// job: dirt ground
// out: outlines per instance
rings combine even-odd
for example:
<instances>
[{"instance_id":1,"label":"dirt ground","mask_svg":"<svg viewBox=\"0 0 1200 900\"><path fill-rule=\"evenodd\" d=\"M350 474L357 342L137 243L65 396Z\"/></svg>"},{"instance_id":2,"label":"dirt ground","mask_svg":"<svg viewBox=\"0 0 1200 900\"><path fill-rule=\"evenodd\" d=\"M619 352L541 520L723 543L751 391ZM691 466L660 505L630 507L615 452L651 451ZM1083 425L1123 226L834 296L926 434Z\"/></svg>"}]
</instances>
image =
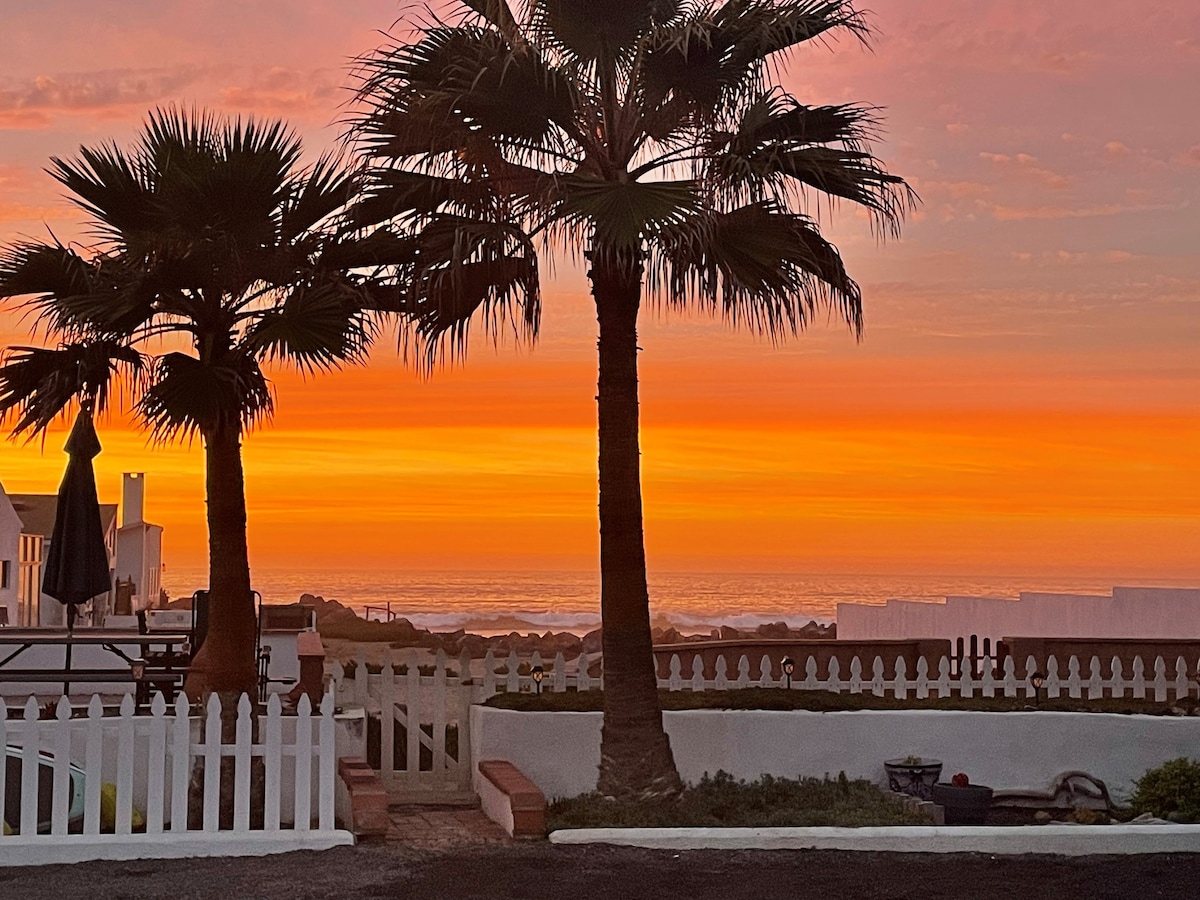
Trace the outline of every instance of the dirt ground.
<instances>
[{"instance_id":1,"label":"dirt ground","mask_svg":"<svg viewBox=\"0 0 1200 900\"><path fill-rule=\"evenodd\" d=\"M655 898L828 898L834 900L935 900L946 898L1046 900L1113 898L1200 898L1200 855L1072 858L860 854L825 852L697 851L679 853L604 846L570 847L542 843L479 845L443 851L415 851L390 844L261 858L97 863L58 867L0 869L0 897L27 900L71 900L77 898L124 900L211 898L238 900L325 898L428 898L434 900L461 898Z\"/></svg>"}]
</instances>

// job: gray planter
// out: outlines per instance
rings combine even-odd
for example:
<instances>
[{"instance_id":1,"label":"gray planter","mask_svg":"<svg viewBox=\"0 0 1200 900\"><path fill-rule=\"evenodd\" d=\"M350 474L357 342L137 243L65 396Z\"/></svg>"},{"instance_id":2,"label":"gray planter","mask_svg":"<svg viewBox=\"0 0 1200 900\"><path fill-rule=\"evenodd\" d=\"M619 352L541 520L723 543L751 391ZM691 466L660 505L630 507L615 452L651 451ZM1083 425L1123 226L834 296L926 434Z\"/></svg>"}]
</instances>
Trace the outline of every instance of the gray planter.
<instances>
[{"instance_id":1,"label":"gray planter","mask_svg":"<svg viewBox=\"0 0 1200 900\"><path fill-rule=\"evenodd\" d=\"M918 763L907 762L903 759L893 759L884 762L890 790L916 797L922 800L930 800L932 787L940 777L943 765L940 760L930 759L923 759Z\"/></svg>"},{"instance_id":2,"label":"gray planter","mask_svg":"<svg viewBox=\"0 0 1200 900\"><path fill-rule=\"evenodd\" d=\"M944 807L946 825L981 825L985 823L993 796L993 788L980 785L969 785L959 786L948 783L933 784L932 795L933 802Z\"/></svg>"}]
</instances>

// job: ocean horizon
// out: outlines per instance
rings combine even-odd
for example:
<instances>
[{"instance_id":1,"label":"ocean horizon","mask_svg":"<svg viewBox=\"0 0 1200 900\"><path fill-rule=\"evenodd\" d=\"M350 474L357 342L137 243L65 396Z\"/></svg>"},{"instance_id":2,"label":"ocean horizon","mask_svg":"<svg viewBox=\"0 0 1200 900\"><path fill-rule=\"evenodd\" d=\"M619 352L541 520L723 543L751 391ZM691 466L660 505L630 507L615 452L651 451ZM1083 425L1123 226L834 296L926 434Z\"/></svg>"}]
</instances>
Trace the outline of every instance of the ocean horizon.
<instances>
[{"instance_id":1,"label":"ocean horizon","mask_svg":"<svg viewBox=\"0 0 1200 900\"><path fill-rule=\"evenodd\" d=\"M254 568L252 581L266 603L293 603L306 593L341 602L367 618L385 618L387 609L419 626L435 631L463 630L482 634L566 631L582 634L599 626L599 572L557 571L423 571L372 569L306 569ZM1115 585L1159 587L1196 587L1199 580L1073 576L920 575L663 572L650 572L651 619L658 626L675 628L684 633L706 633L724 624L747 629L768 622L785 622L791 626L835 621L838 602L882 604L891 598L935 603L949 596L972 596L1016 599L1023 590L1107 595ZM207 583L206 568L180 567L165 570L162 583L173 599L190 594Z\"/></svg>"}]
</instances>

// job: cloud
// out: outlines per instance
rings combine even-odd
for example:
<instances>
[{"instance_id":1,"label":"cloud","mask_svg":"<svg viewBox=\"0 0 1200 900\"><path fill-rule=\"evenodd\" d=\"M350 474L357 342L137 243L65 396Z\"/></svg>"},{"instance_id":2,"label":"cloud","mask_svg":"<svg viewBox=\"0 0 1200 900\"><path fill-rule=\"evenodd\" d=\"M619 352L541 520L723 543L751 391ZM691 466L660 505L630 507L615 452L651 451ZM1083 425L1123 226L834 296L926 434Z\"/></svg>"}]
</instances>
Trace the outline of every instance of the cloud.
<instances>
[{"instance_id":1,"label":"cloud","mask_svg":"<svg viewBox=\"0 0 1200 900\"><path fill-rule=\"evenodd\" d=\"M1122 142L1118 141L1110 141L1104 145L1105 156L1111 159L1118 159L1126 157L1132 153L1132 149Z\"/></svg>"},{"instance_id":2,"label":"cloud","mask_svg":"<svg viewBox=\"0 0 1200 900\"><path fill-rule=\"evenodd\" d=\"M1183 208L1177 204L1143 204L1139 205L1105 204L1076 208L1048 206L1030 207L1015 207L996 204L989 207L994 218L999 221L1049 220L1106 217L1129 213L1172 210Z\"/></svg>"},{"instance_id":3,"label":"cloud","mask_svg":"<svg viewBox=\"0 0 1200 900\"><path fill-rule=\"evenodd\" d=\"M1192 147L1187 151L1176 158L1176 161L1184 165L1195 166L1200 166L1200 144Z\"/></svg>"},{"instance_id":4,"label":"cloud","mask_svg":"<svg viewBox=\"0 0 1200 900\"><path fill-rule=\"evenodd\" d=\"M980 158L991 163L997 168L1013 170L1019 172L1024 176L1031 178L1047 188L1058 190L1068 187L1073 182L1070 178L1040 165L1037 158L1027 153L1019 153L1014 156L987 152L980 152Z\"/></svg>"},{"instance_id":5,"label":"cloud","mask_svg":"<svg viewBox=\"0 0 1200 900\"><path fill-rule=\"evenodd\" d=\"M970 127L969 125L962 123L950 123L945 126L946 131L951 134L958 135L963 134L969 131Z\"/></svg>"},{"instance_id":6,"label":"cloud","mask_svg":"<svg viewBox=\"0 0 1200 900\"><path fill-rule=\"evenodd\" d=\"M49 126L55 113L96 113L134 106L143 107L177 96L186 88L196 83L205 71L199 67L183 67L172 69L124 69L37 76L29 79L17 80L10 79L0 84L0 125L7 128L41 128Z\"/></svg>"}]
</instances>

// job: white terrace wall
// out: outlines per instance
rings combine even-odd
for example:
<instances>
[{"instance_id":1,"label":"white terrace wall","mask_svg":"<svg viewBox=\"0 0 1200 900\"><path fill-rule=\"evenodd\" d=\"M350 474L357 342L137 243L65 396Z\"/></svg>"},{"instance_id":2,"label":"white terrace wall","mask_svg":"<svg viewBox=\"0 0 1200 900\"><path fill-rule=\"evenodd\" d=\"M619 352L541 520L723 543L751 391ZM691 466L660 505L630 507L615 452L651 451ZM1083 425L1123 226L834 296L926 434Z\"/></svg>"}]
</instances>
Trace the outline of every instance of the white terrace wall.
<instances>
[{"instance_id":1,"label":"white terrace wall","mask_svg":"<svg viewBox=\"0 0 1200 900\"><path fill-rule=\"evenodd\" d=\"M954 639L974 635L994 641L1007 637L1143 638L1166 639L1200 638L1200 589L1114 587L1112 596L1024 592L1019 599L968 597L948 597L944 604L891 600L882 606L847 603L840 603L836 614L839 640L894 640L918 638Z\"/></svg>"},{"instance_id":2,"label":"white terrace wall","mask_svg":"<svg viewBox=\"0 0 1200 900\"><path fill-rule=\"evenodd\" d=\"M1090 713L994 713L904 710L836 713L696 710L664 712L664 722L681 776L690 783L720 769L749 780L767 774L783 777L836 775L839 771L886 785L883 760L915 755L943 760L945 778L962 770L975 782L999 789L1045 790L1062 771L1082 770L1105 781L1116 801L1125 801L1144 771L1176 757L1197 755L1200 744L1200 718L1131 716ZM550 798L572 797L597 788L602 714L519 712L477 706L472 709L471 730L473 759L508 759Z\"/></svg>"}]
</instances>

